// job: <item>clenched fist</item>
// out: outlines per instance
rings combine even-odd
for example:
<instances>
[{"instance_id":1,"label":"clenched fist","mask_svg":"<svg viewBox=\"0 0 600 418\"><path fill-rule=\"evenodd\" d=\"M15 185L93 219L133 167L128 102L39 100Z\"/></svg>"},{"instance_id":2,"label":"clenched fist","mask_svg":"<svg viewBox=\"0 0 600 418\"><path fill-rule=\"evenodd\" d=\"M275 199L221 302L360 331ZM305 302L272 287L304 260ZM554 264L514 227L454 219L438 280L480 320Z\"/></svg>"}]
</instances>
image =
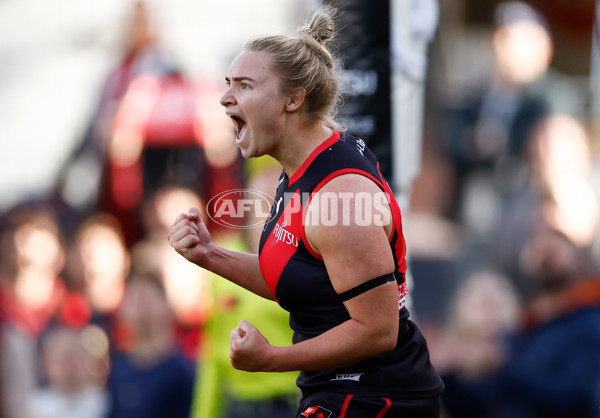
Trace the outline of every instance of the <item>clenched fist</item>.
<instances>
[{"instance_id":1,"label":"clenched fist","mask_svg":"<svg viewBox=\"0 0 600 418\"><path fill-rule=\"evenodd\" d=\"M272 348L266 338L250 323L243 320L239 323L237 328L231 331L230 342L230 358L232 366L237 369L246 371L255 372L268 371L268 351Z\"/></svg>"},{"instance_id":2,"label":"clenched fist","mask_svg":"<svg viewBox=\"0 0 600 418\"><path fill-rule=\"evenodd\" d=\"M199 210L196 208L191 208L188 212L180 215L176 218L167 236L170 243L174 249L188 260L202 267L206 267L210 259L211 252L214 248L209 232L201 217Z\"/></svg>"}]
</instances>

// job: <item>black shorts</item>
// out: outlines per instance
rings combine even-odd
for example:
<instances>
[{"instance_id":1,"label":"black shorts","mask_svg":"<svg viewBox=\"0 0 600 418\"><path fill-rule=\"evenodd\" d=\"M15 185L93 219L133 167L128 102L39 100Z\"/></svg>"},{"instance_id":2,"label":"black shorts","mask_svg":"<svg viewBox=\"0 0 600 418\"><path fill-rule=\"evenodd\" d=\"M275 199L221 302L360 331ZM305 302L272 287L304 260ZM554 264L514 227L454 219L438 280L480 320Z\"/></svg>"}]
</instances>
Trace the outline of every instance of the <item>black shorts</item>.
<instances>
[{"instance_id":1,"label":"black shorts","mask_svg":"<svg viewBox=\"0 0 600 418\"><path fill-rule=\"evenodd\" d=\"M296 417L301 418L398 418L440 418L440 408L439 395L431 398L409 400L400 400L381 397L369 397L358 395L331 393L324 393L320 392L302 399Z\"/></svg>"}]
</instances>

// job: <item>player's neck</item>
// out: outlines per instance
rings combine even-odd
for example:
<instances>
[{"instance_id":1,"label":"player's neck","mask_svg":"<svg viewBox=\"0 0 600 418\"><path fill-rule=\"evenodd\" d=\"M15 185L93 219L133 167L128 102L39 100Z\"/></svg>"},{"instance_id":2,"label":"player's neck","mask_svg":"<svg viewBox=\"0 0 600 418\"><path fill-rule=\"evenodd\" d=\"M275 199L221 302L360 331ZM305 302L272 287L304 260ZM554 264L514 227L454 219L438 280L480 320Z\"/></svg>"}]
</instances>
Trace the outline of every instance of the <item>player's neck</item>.
<instances>
[{"instance_id":1,"label":"player's neck","mask_svg":"<svg viewBox=\"0 0 600 418\"><path fill-rule=\"evenodd\" d=\"M286 130L285 136L277 152L273 157L278 160L290 178L315 149L325 141L333 134L333 129L324 126L320 121L312 124L299 124L293 129Z\"/></svg>"}]
</instances>

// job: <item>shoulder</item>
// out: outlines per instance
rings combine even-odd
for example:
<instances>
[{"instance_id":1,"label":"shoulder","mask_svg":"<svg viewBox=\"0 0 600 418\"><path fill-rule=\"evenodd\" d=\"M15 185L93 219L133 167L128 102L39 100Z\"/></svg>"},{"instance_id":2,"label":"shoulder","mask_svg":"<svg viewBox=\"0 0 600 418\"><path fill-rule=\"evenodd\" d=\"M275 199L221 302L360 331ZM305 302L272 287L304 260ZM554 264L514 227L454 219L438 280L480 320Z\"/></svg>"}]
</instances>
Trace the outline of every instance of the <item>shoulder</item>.
<instances>
[{"instance_id":1,"label":"shoulder","mask_svg":"<svg viewBox=\"0 0 600 418\"><path fill-rule=\"evenodd\" d=\"M310 245L315 249L331 246L336 247L346 242L356 242L362 238L369 240L374 236L379 236L391 222L391 212L389 206L389 197L373 180L359 173L349 173L335 177L326 183L313 197L307 209L305 220L305 233Z\"/></svg>"},{"instance_id":2,"label":"shoulder","mask_svg":"<svg viewBox=\"0 0 600 418\"><path fill-rule=\"evenodd\" d=\"M386 220L391 214L389 207L390 196L371 178L357 172L349 172L334 177L329 180L316 192L311 200L306 213L313 216L305 220L307 226L326 227L325 229L352 232L355 227L363 229L385 226L378 222L374 222L373 215L378 213L386 216ZM327 218L330 222L322 222ZM310 222L316 220L321 222Z\"/></svg>"},{"instance_id":3,"label":"shoulder","mask_svg":"<svg viewBox=\"0 0 600 418\"><path fill-rule=\"evenodd\" d=\"M369 148L365 141L350 134L343 132L338 134L340 138L323 150L317 158L329 160L335 165L336 161L340 163L355 165L361 166L365 164L369 165L376 162L376 158Z\"/></svg>"},{"instance_id":4,"label":"shoulder","mask_svg":"<svg viewBox=\"0 0 600 418\"><path fill-rule=\"evenodd\" d=\"M346 133L340 133L340 139L337 143L341 149L346 149L351 152L357 156L371 158L373 156L367 145L365 141L350 134Z\"/></svg>"},{"instance_id":5,"label":"shoulder","mask_svg":"<svg viewBox=\"0 0 600 418\"><path fill-rule=\"evenodd\" d=\"M359 172L347 172L334 177L325 183L319 190L320 193L326 192L335 193L350 193L354 194L361 193L375 193L382 192L382 190L378 184L370 178Z\"/></svg>"}]
</instances>

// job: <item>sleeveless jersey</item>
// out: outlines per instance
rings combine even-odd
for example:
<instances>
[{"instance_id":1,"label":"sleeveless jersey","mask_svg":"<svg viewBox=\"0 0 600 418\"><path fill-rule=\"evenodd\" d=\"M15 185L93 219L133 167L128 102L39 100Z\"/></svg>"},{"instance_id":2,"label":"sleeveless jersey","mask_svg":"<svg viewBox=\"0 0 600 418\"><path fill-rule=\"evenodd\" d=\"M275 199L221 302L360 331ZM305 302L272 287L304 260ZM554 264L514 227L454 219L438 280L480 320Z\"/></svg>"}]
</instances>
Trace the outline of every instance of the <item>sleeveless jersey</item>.
<instances>
[{"instance_id":1,"label":"sleeveless jersey","mask_svg":"<svg viewBox=\"0 0 600 418\"><path fill-rule=\"evenodd\" d=\"M307 207L314 195L329 181L339 175L354 173L366 176L377 184L387 196L392 214L393 228L389 242L395 265L395 272L399 293L400 329L397 346L395 350L349 367L339 369L300 373L297 383L305 395L318 391L344 391L348 393L387 394L408 398L436 396L444 385L430 363L425 342L417 327L408 319L409 314L404 305L407 292L404 277L406 266L405 254L406 250L402 229L400 210L387 183L379 172L377 160L362 140L347 134L341 135L336 131L332 136L313 151L290 179L284 171L280 177L274 203L262 234L259 249L259 261L262 274L267 284L280 306L290 312L290 325L294 332L293 342L297 343L315 337L351 318L340 297L334 290L322 258L309 246L304 233L304 221ZM335 219L317 219L324 223ZM360 246L360 241L352 244Z\"/></svg>"}]
</instances>

